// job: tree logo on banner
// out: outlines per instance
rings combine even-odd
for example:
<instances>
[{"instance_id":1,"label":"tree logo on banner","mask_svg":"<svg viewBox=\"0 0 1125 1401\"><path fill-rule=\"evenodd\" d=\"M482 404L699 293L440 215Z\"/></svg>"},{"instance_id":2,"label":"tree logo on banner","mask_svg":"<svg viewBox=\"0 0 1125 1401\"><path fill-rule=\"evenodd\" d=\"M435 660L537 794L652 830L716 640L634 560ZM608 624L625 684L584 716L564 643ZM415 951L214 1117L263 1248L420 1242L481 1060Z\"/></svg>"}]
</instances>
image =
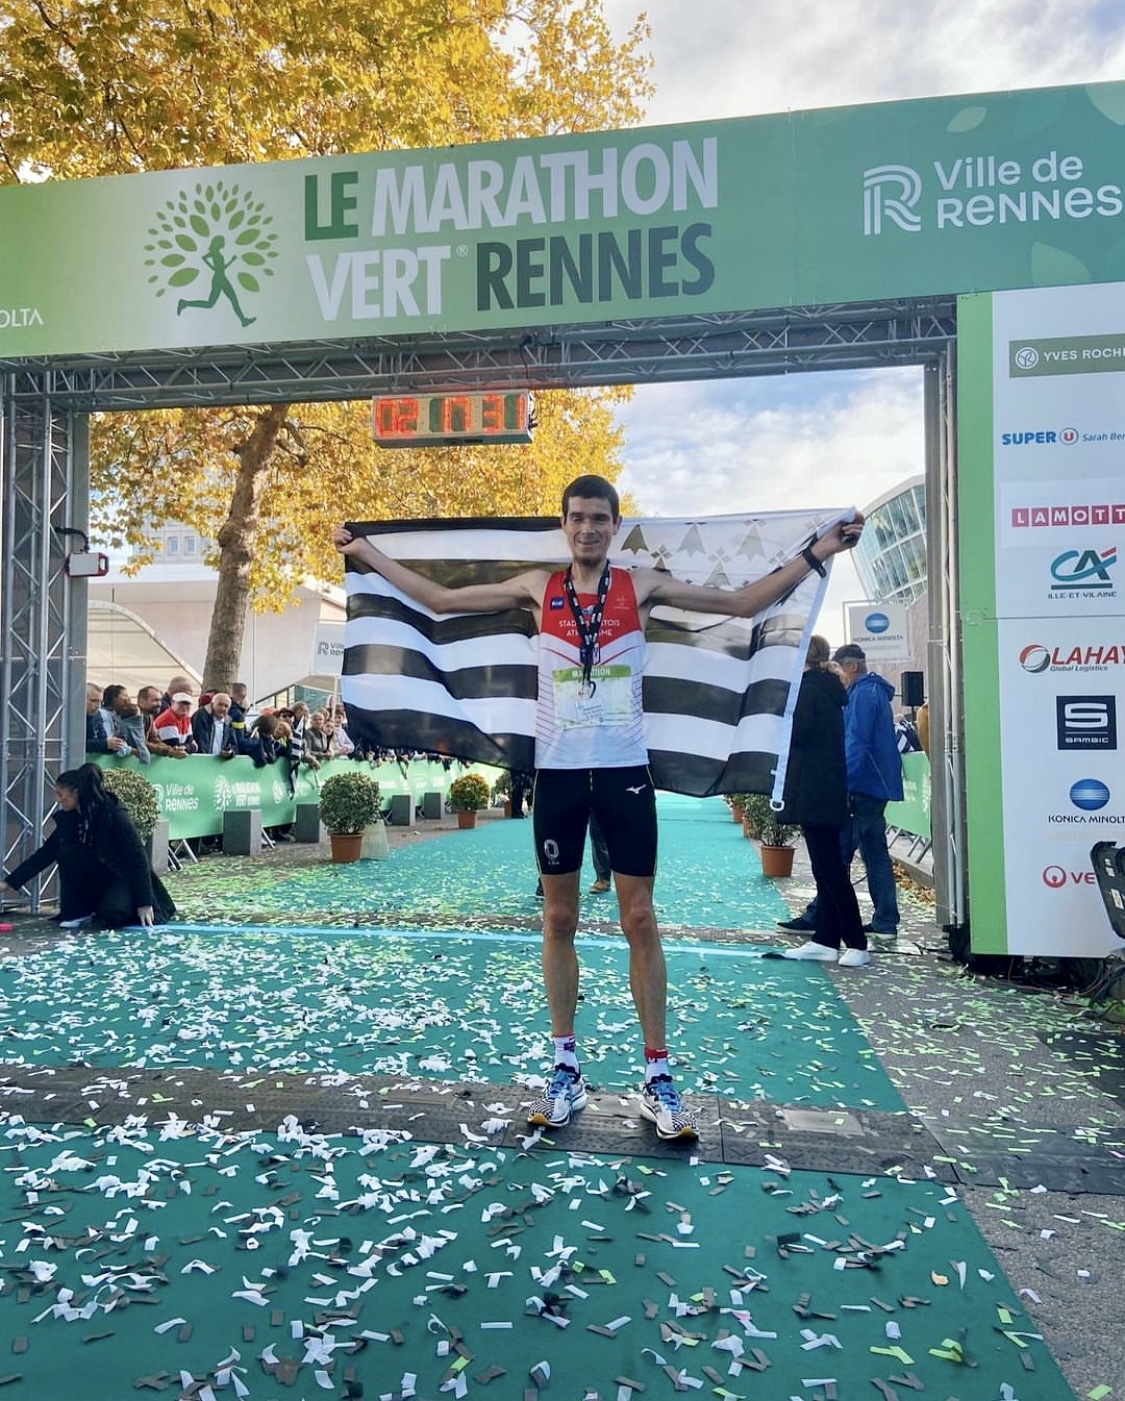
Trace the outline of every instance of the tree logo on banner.
<instances>
[{"instance_id":1,"label":"tree logo on banner","mask_svg":"<svg viewBox=\"0 0 1125 1401\"><path fill-rule=\"evenodd\" d=\"M277 234L268 230L273 218L247 188L217 180L202 182L165 203L148 232L145 266L152 270L148 279L159 299L171 291L182 292L190 288L199 295L177 298L177 316L190 309L210 310L223 299L246 328L256 319L246 314L241 300L244 295L260 293L263 279L274 274L270 262L277 258Z\"/></svg>"},{"instance_id":2,"label":"tree logo on banner","mask_svg":"<svg viewBox=\"0 0 1125 1401\"><path fill-rule=\"evenodd\" d=\"M234 806L235 802L235 796L233 788L225 776L219 775L214 779L213 803L216 810L221 813Z\"/></svg>"}]
</instances>

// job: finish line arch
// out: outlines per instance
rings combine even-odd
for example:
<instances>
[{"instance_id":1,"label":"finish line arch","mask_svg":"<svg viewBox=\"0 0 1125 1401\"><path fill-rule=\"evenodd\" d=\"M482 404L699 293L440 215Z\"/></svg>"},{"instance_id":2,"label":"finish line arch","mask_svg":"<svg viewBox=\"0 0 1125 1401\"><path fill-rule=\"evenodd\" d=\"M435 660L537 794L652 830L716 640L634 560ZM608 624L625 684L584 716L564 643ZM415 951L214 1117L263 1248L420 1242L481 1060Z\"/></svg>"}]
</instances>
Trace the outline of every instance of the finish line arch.
<instances>
[{"instance_id":1,"label":"finish line arch","mask_svg":"<svg viewBox=\"0 0 1125 1401\"><path fill-rule=\"evenodd\" d=\"M964 924L969 864L963 817L961 623L954 396L958 298L1010 288L1112 280L1125 200L1114 177L1121 163L1125 84L919 101L424 152L408 151L0 189L0 436L3 659L0 772L4 861L37 837L50 802L44 778L82 751L86 584L63 575L68 531L85 531L88 506L87 414L99 410L323 400L504 385L544 388L909 364L925 366L933 730L936 739L934 823L940 921ZM979 947L1010 946L1005 929L986 933ZM974 455L991 464L991 427Z\"/></svg>"}]
</instances>

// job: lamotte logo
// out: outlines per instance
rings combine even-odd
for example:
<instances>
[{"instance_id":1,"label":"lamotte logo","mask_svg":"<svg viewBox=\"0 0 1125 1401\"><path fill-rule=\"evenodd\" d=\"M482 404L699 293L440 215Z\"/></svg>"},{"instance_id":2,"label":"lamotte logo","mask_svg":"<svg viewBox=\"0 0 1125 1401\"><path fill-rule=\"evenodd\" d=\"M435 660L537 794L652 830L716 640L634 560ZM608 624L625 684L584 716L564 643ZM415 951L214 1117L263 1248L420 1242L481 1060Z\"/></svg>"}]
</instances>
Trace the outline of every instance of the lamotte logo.
<instances>
[{"instance_id":1,"label":"lamotte logo","mask_svg":"<svg viewBox=\"0 0 1125 1401\"><path fill-rule=\"evenodd\" d=\"M222 180L197 183L192 192L183 191L155 214L155 225L148 230L145 265L152 270L148 278L157 298L198 286L203 295L193 298L179 297L175 313L179 316L189 309L210 310L223 300L246 328L257 318L246 315L240 296L261 292L261 279L274 275L269 263L277 258L277 234L266 230L273 221L249 190Z\"/></svg>"},{"instance_id":2,"label":"lamotte logo","mask_svg":"<svg viewBox=\"0 0 1125 1401\"><path fill-rule=\"evenodd\" d=\"M1098 184L1087 174L1083 157L1051 150L1025 164L993 153L968 154L950 161L934 161L926 172L903 164L882 164L863 170L864 236L879 236L893 228L912 235L926 228L961 231L1007 224L1045 225L1123 215L1125 200L1119 184ZM967 127L979 125L984 109L967 109L963 114Z\"/></svg>"},{"instance_id":3,"label":"lamotte logo","mask_svg":"<svg viewBox=\"0 0 1125 1401\"><path fill-rule=\"evenodd\" d=\"M1125 646L1118 644L1065 648L1048 648L1041 644L1027 644L1018 654L1019 663L1023 670L1031 674L1040 674L1048 671L1058 673L1102 672L1125 663Z\"/></svg>"},{"instance_id":4,"label":"lamotte logo","mask_svg":"<svg viewBox=\"0 0 1125 1401\"><path fill-rule=\"evenodd\" d=\"M1112 695L1069 695L1056 697L1057 748L1064 751L1077 750L1117 750L1116 696Z\"/></svg>"},{"instance_id":5,"label":"lamotte logo","mask_svg":"<svg viewBox=\"0 0 1125 1401\"><path fill-rule=\"evenodd\" d=\"M1082 528L1125 525L1125 502L1104 502L1059 505L1046 503L1012 507L1010 522L1013 528L1021 529Z\"/></svg>"},{"instance_id":6,"label":"lamotte logo","mask_svg":"<svg viewBox=\"0 0 1125 1401\"><path fill-rule=\"evenodd\" d=\"M1090 549L1064 551L1051 562L1050 573L1053 581L1050 587L1050 595L1072 597L1076 594L1082 598L1103 597L1115 597L1116 591L1109 571L1117 564L1117 549L1113 546L1101 551Z\"/></svg>"},{"instance_id":7,"label":"lamotte logo","mask_svg":"<svg viewBox=\"0 0 1125 1401\"><path fill-rule=\"evenodd\" d=\"M886 632L890 625L890 620L885 613L873 612L864 618L864 626L869 633L876 635Z\"/></svg>"},{"instance_id":8,"label":"lamotte logo","mask_svg":"<svg viewBox=\"0 0 1125 1401\"><path fill-rule=\"evenodd\" d=\"M1031 428L1001 432L1000 441L1002 446L1028 446L1061 444L1069 447L1079 442L1081 435L1078 429L1068 426L1059 429Z\"/></svg>"}]
</instances>

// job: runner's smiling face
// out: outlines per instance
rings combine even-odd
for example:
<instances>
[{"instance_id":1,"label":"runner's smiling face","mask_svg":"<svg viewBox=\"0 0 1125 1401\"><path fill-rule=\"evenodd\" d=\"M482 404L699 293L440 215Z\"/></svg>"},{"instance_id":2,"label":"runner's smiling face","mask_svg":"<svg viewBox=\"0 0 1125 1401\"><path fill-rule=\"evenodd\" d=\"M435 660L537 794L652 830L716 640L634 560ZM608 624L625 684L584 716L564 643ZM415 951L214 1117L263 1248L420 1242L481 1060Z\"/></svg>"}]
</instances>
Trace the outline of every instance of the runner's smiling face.
<instances>
[{"instance_id":1,"label":"runner's smiling face","mask_svg":"<svg viewBox=\"0 0 1125 1401\"><path fill-rule=\"evenodd\" d=\"M562 528L570 549L573 562L584 567L600 567L604 564L619 523L613 516L609 502L602 498L590 498L571 496L568 502L567 514L562 520Z\"/></svg>"}]
</instances>

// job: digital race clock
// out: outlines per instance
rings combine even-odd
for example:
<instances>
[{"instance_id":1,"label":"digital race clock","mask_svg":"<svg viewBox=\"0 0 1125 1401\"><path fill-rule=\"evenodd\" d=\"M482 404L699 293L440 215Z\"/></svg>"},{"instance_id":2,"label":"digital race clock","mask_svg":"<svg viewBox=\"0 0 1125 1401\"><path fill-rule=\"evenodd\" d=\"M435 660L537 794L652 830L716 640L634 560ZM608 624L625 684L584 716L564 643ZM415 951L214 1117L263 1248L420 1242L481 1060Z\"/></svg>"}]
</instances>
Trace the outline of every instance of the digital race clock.
<instances>
[{"instance_id":1,"label":"digital race clock","mask_svg":"<svg viewBox=\"0 0 1125 1401\"><path fill-rule=\"evenodd\" d=\"M531 442L533 422L532 397L528 390L513 390L434 395L405 395L376 397L373 401L373 434L376 444L385 447L417 447L465 444L525 444Z\"/></svg>"}]
</instances>

